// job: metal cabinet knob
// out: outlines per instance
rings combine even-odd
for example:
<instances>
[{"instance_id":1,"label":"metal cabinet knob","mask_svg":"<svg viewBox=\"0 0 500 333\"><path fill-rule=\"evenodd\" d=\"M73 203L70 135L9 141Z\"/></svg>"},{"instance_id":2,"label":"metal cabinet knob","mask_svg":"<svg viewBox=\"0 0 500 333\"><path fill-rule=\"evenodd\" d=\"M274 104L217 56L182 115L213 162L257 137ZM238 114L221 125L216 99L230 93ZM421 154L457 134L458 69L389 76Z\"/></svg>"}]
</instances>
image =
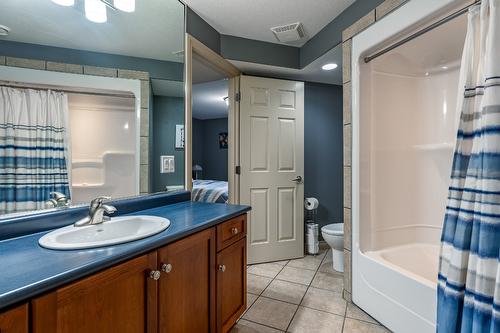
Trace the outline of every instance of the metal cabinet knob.
<instances>
[{"instance_id":1,"label":"metal cabinet knob","mask_svg":"<svg viewBox=\"0 0 500 333\"><path fill-rule=\"evenodd\" d=\"M170 273L172 270L172 265L170 264L163 264L161 268L162 270L163 271L167 273Z\"/></svg>"},{"instance_id":2,"label":"metal cabinet knob","mask_svg":"<svg viewBox=\"0 0 500 333\"><path fill-rule=\"evenodd\" d=\"M238 234L239 232L238 228L234 227L231 229L231 233L234 235Z\"/></svg>"},{"instance_id":3,"label":"metal cabinet knob","mask_svg":"<svg viewBox=\"0 0 500 333\"><path fill-rule=\"evenodd\" d=\"M151 270L149 274L149 277L154 280L158 280L160 278L161 274L161 272L157 270Z\"/></svg>"},{"instance_id":4,"label":"metal cabinet knob","mask_svg":"<svg viewBox=\"0 0 500 333\"><path fill-rule=\"evenodd\" d=\"M225 272L226 268L226 266L224 265L219 265L219 268L218 266L219 271L224 272Z\"/></svg>"}]
</instances>

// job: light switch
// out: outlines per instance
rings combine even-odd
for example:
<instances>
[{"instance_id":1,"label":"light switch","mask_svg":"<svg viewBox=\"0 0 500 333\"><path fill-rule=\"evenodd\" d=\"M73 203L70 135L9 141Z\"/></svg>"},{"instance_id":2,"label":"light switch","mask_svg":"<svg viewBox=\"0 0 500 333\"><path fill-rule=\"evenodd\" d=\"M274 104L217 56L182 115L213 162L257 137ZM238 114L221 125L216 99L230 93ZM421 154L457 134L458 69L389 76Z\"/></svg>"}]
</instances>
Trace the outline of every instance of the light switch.
<instances>
[{"instance_id":1,"label":"light switch","mask_svg":"<svg viewBox=\"0 0 500 333\"><path fill-rule=\"evenodd\" d=\"M161 163L160 172L163 173L174 173L175 171L175 160L174 156L170 155L163 155L165 156L161 156Z\"/></svg>"}]
</instances>

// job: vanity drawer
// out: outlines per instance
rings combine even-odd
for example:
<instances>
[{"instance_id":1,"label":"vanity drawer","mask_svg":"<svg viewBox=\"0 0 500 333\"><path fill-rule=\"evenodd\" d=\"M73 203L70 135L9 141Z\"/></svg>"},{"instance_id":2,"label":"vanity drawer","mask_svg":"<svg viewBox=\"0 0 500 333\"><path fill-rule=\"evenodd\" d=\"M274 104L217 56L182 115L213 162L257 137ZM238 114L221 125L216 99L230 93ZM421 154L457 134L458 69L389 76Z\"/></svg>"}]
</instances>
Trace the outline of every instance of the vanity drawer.
<instances>
[{"instance_id":1,"label":"vanity drawer","mask_svg":"<svg viewBox=\"0 0 500 333\"><path fill-rule=\"evenodd\" d=\"M247 218L246 214L244 214L239 216L225 222L217 226L217 251L221 250L242 238L246 236L246 224Z\"/></svg>"}]
</instances>

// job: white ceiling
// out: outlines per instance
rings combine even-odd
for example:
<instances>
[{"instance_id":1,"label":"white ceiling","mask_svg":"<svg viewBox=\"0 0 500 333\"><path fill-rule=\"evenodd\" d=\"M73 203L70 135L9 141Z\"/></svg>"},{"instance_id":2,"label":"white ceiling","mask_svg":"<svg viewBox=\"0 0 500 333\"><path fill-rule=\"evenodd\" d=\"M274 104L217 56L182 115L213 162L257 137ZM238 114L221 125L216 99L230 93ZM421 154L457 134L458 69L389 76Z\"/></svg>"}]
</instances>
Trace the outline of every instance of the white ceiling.
<instances>
[{"instance_id":1,"label":"white ceiling","mask_svg":"<svg viewBox=\"0 0 500 333\"><path fill-rule=\"evenodd\" d=\"M275 77L294 80L324 83L342 85L342 46L339 44L324 54L302 69L295 69L266 65L253 63L233 60L229 60L245 74L272 77ZM335 63L339 66L335 69L330 71L322 71L321 67L327 63Z\"/></svg>"},{"instance_id":2,"label":"white ceiling","mask_svg":"<svg viewBox=\"0 0 500 333\"><path fill-rule=\"evenodd\" d=\"M193 54L192 69L192 80L193 84L213 81L222 80L226 76L214 68L200 57L196 54Z\"/></svg>"},{"instance_id":3,"label":"white ceiling","mask_svg":"<svg viewBox=\"0 0 500 333\"><path fill-rule=\"evenodd\" d=\"M300 41L289 45L301 46L348 7L356 1L353 0L238 0L181 0L220 33L230 35L275 43L278 42L270 30L271 27L298 22L303 23L307 36Z\"/></svg>"},{"instance_id":4,"label":"white ceiling","mask_svg":"<svg viewBox=\"0 0 500 333\"><path fill-rule=\"evenodd\" d=\"M200 119L211 119L224 118L228 116L228 107L226 103L223 99L224 97L228 96L228 81L223 79L223 80L193 84L192 91L193 100L192 111L193 118Z\"/></svg>"},{"instance_id":5,"label":"white ceiling","mask_svg":"<svg viewBox=\"0 0 500 333\"><path fill-rule=\"evenodd\" d=\"M107 9L108 21L105 23L93 23L85 18L83 6L83 0L77 0L74 7L66 7L58 5L49 0L0 0L0 25L5 25L11 28L11 33L6 37L0 37L1 40L6 40L60 47L163 60L179 62L183 62L183 57L172 53L183 50L184 34L184 6L178 0L136 0L136 12L128 13Z\"/></svg>"}]
</instances>

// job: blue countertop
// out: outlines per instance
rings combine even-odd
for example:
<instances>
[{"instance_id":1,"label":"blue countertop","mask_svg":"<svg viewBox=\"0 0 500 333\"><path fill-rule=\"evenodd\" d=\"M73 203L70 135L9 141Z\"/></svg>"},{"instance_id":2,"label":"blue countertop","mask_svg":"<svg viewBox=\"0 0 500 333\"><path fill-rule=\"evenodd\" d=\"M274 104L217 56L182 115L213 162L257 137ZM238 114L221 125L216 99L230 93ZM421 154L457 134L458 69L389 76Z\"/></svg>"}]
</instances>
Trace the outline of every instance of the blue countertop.
<instances>
[{"instance_id":1,"label":"blue countertop","mask_svg":"<svg viewBox=\"0 0 500 333\"><path fill-rule=\"evenodd\" d=\"M251 207L234 205L201 203L188 201L176 203L134 212L127 215L152 215L164 217L170 219L172 225L166 230L153 236L140 240L113 246L83 250L73 250L63 251L46 249L38 246L38 239L49 231L40 232L15 238L0 241L0 309L24 301L65 284L163 246L184 237L249 211Z\"/></svg>"}]
</instances>

